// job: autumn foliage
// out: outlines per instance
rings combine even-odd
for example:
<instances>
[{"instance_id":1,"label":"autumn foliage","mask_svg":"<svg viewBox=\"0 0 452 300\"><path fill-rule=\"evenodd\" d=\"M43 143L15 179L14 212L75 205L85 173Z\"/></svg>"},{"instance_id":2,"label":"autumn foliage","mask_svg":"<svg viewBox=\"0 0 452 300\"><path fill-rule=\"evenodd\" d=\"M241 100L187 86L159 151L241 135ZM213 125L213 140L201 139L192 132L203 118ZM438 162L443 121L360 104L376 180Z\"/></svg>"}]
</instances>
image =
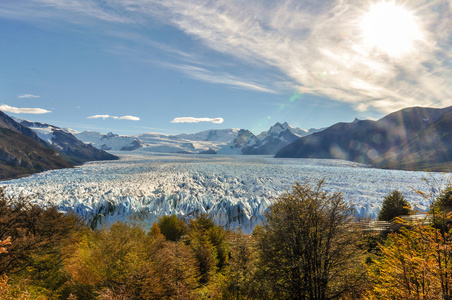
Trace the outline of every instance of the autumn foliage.
<instances>
[{"instance_id":1,"label":"autumn foliage","mask_svg":"<svg viewBox=\"0 0 452 300\"><path fill-rule=\"evenodd\" d=\"M58 299L83 300L88 299L111 300L160 299L409 299L452 299L452 221L448 203L450 191L446 189L437 197L438 205L432 205L432 215L413 223L397 219L399 223L391 234L364 234L353 217L353 208L339 192L331 193L324 190L325 181L321 181L313 185L296 183L292 189L278 198L265 214L266 220L250 234L228 230L217 225L206 215L201 214L195 218L185 219L175 216L163 216L149 228L138 224L119 222L93 230L71 214L63 214L55 207L44 208L33 203L32 199L22 197L10 198L0 188L0 299Z\"/></svg>"}]
</instances>

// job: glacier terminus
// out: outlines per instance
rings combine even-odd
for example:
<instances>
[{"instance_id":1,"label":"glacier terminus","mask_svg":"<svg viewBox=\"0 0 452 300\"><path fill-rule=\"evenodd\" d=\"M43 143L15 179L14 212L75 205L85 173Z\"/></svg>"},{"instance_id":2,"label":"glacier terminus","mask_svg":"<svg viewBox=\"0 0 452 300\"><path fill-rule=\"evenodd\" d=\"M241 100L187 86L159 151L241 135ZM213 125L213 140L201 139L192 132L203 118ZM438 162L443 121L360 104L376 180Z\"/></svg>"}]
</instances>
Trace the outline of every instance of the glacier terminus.
<instances>
[{"instance_id":1,"label":"glacier terminus","mask_svg":"<svg viewBox=\"0 0 452 300\"><path fill-rule=\"evenodd\" d=\"M415 192L428 188L423 178L441 180L446 174L394 170L376 169L357 163L339 160L303 159L280 159L269 156L260 156L181 154L167 154L138 151L128 153L112 152L122 158L117 161L104 161L90 162L72 169L65 169L48 171L27 177L3 182L10 195L29 195L33 201L42 205L53 204L63 211L73 211L80 215L93 227L105 226L118 220L138 222L149 227L159 216L173 214L189 219L202 213L207 214L218 224L230 228L239 228L248 233L263 220L263 212L271 205L273 200L284 192L289 191L294 182L314 182L325 177L328 190L334 192L339 191L343 193L346 200L354 205L357 217L377 217L383 198L395 189L400 189L414 208L423 211L428 210L429 202Z\"/></svg>"}]
</instances>

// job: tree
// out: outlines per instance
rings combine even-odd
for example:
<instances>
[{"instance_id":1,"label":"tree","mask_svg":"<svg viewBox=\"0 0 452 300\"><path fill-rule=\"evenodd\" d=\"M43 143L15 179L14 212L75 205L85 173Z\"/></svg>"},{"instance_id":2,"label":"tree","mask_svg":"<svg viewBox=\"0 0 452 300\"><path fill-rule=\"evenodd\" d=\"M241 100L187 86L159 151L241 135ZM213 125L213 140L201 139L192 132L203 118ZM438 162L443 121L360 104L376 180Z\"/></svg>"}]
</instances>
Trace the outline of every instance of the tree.
<instances>
[{"instance_id":1,"label":"tree","mask_svg":"<svg viewBox=\"0 0 452 300\"><path fill-rule=\"evenodd\" d=\"M144 265L150 255L148 247L150 243L145 231L139 227L117 222L109 227L94 231L86 230L81 237L79 242L71 247L67 247L66 251L72 255L65 262L65 267L75 281L82 285L89 286L94 286L98 289L107 288L115 292L121 290L127 279L134 271Z\"/></svg>"},{"instance_id":2,"label":"tree","mask_svg":"<svg viewBox=\"0 0 452 300\"><path fill-rule=\"evenodd\" d=\"M381 299L385 298L398 299L452 299L452 214L448 213L452 207L452 187L450 183L443 189L438 187L442 185L433 185L429 184L429 194L418 191L424 197L431 200L432 206L430 222L426 223L426 219L415 222L408 222L398 219L402 226L398 233L391 234L386 243L380 246L382 254L369 268L370 277L375 284L373 289L368 294L369 299Z\"/></svg>"},{"instance_id":3,"label":"tree","mask_svg":"<svg viewBox=\"0 0 452 300\"><path fill-rule=\"evenodd\" d=\"M161 233L164 235L167 240L174 241L178 241L186 232L187 231L185 222L182 218L177 218L176 215L171 215L169 216L163 216L159 217L158 222L157 224L160 229Z\"/></svg>"},{"instance_id":4,"label":"tree","mask_svg":"<svg viewBox=\"0 0 452 300\"><path fill-rule=\"evenodd\" d=\"M8 254L0 257L0 274L5 274L12 275L23 271L37 263L36 258L38 255L47 262L47 267L53 268L61 265L61 259L60 246L71 239L72 235L78 228L81 223L77 217L70 214L66 215L58 211L56 207L52 206L45 208L31 202L31 199L22 197L13 198L6 195L3 187L0 187L0 240L10 238L11 244L8 248ZM40 273L44 272L43 266L41 260Z\"/></svg>"},{"instance_id":5,"label":"tree","mask_svg":"<svg viewBox=\"0 0 452 300\"><path fill-rule=\"evenodd\" d=\"M436 199L433 204L433 207L439 210L440 211L448 212L452 211L452 185L450 185L446 187L446 188L442 190L440 194Z\"/></svg>"},{"instance_id":6,"label":"tree","mask_svg":"<svg viewBox=\"0 0 452 300\"><path fill-rule=\"evenodd\" d=\"M452 238L449 232L438 229L431 225L424 225L420 223L404 223L399 232L390 235L385 245L380 245L382 257L369 266L370 279L374 282L374 287L368 294L368 299L417 299L421 300L434 299L452 299Z\"/></svg>"},{"instance_id":7,"label":"tree","mask_svg":"<svg viewBox=\"0 0 452 300\"><path fill-rule=\"evenodd\" d=\"M187 242L194 252L200 273L200 284L208 284L216 273L223 270L228 261L228 253L229 253L225 230L215 225L213 221L206 215L202 214L197 219L191 220L189 226Z\"/></svg>"},{"instance_id":8,"label":"tree","mask_svg":"<svg viewBox=\"0 0 452 300\"><path fill-rule=\"evenodd\" d=\"M129 279L127 289L132 299L195 299L193 292L198 285L198 278L199 274L194 254L190 247L181 242L173 242L167 241L159 251L155 251L151 256L148 262L134 273Z\"/></svg>"},{"instance_id":9,"label":"tree","mask_svg":"<svg viewBox=\"0 0 452 300\"><path fill-rule=\"evenodd\" d=\"M29 295L25 293L23 293L19 291L15 291L13 287L9 284L8 283L8 279L9 279L7 275L3 274L4 275L0 275L0 299L9 300L15 299L18 300L25 300L30 299ZM5 239L7 240L0 241L0 254L4 254L8 252L5 247L11 245L10 238Z\"/></svg>"},{"instance_id":10,"label":"tree","mask_svg":"<svg viewBox=\"0 0 452 300\"><path fill-rule=\"evenodd\" d=\"M279 197L265 214L266 220L261 228L255 233L261 270L274 298L283 299L336 299L352 290L361 283L365 273L362 264L363 254L357 245L360 236L355 231L352 223L353 217L353 210L351 206L346 204L341 193L328 193L322 190L325 180L321 180L314 186L296 183L293 187L292 192L288 192Z\"/></svg>"},{"instance_id":11,"label":"tree","mask_svg":"<svg viewBox=\"0 0 452 300\"><path fill-rule=\"evenodd\" d=\"M402 193L397 190L393 190L388 196L384 197L383 203L377 220L384 221L390 221L396 217L409 214L410 212L410 205L405 199Z\"/></svg>"},{"instance_id":12,"label":"tree","mask_svg":"<svg viewBox=\"0 0 452 300\"><path fill-rule=\"evenodd\" d=\"M229 235L229 244L230 242L229 254L228 271L226 283L223 294L223 299L253 299L250 297L256 288L256 285L253 281L257 263L256 250L252 247L253 241L253 237L242 233L243 232L231 232ZM266 297L258 297L261 299Z\"/></svg>"}]
</instances>

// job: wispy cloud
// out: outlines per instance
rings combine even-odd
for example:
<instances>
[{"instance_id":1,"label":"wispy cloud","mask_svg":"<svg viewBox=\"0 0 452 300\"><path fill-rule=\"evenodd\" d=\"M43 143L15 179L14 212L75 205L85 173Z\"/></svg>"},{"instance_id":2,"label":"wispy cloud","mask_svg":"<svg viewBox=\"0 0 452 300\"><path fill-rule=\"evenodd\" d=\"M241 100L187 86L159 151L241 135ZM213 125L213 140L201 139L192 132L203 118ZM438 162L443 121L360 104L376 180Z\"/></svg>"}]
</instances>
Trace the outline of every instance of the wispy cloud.
<instances>
[{"instance_id":1,"label":"wispy cloud","mask_svg":"<svg viewBox=\"0 0 452 300\"><path fill-rule=\"evenodd\" d=\"M275 67L290 78L295 86L303 87L307 92L350 103L357 108L373 108L383 111L390 111L396 108L415 105L442 106L450 105L452 77L451 59L448 50L447 37L451 34L450 11L439 13L435 11L438 4L448 5L447 1L436 1L434 6L425 1L410 1L409 8L415 12L419 25L423 27L424 39L416 44L414 50L402 57L394 58L376 51L369 51L363 47L358 24L359 19L368 8L365 1L339 1L331 2L305 1L301 4L296 1L283 1L266 6L262 3L237 1L215 2L172 0L159 1L171 14L170 20L183 31L201 40L212 49L228 54L247 62L260 63ZM442 32L437 34L439 26L449 34Z\"/></svg>"},{"instance_id":2,"label":"wispy cloud","mask_svg":"<svg viewBox=\"0 0 452 300\"><path fill-rule=\"evenodd\" d=\"M220 124L224 122L224 119L222 118L204 118L186 117L177 117L179 118L175 118L170 122L173 123L194 123L205 122L209 122L217 124Z\"/></svg>"},{"instance_id":3,"label":"wispy cloud","mask_svg":"<svg viewBox=\"0 0 452 300\"><path fill-rule=\"evenodd\" d=\"M275 93L277 92L271 89L252 82L247 82L243 79L224 72L216 74L206 69L199 67L188 65L173 65L173 68L177 69L185 73L194 78L204 81L212 83L224 84L238 88L263 92L271 93Z\"/></svg>"},{"instance_id":4,"label":"wispy cloud","mask_svg":"<svg viewBox=\"0 0 452 300\"><path fill-rule=\"evenodd\" d=\"M226 1L182 0L105 0L101 1L89 0L27 0L29 10L37 2L40 17L45 17L41 4L66 13L64 17L73 18L86 17L109 23L127 24L132 23L145 26L157 20L177 28L209 48L241 62L248 67L265 66L278 73L290 84L291 88L349 103L357 110L364 111L372 108L386 112L403 107L419 105L440 107L449 105L452 98L452 56L449 51L452 32L452 8L449 0L428 1L424 0L400 1L412 12L424 38L415 42L413 51L399 57L391 57L380 51L365 48L358 22L369 8L369 1L350 0L316 1L312 0L252 1L230 0ZM275 92L275 86L286 86L286 82L276 83L270 87L255 82L270 82L274 77L273 72L262 72L256 77L244 76L242 68L234 71L220 72L187 64L174 64L180 71L200 80L265 92ZM16 17L18 13L0 4L0 14Z\"/></svg>"},{"instance_id":5,"label":"wispy cloud","mask_svg":"<svg viewBox=\"0 0 452 300\"><path fill-rule=\"evenodd\" d=\"M139 121L140 119L139 117L133 116L128 115L119 117L118 116L104 115L95 115L87 117L89 119L105 119L103 120L110 118L120 120L124 120Z\"/></svg>"},{"instance_id":6,"label":"wispy cloud","mask_svg":"<svg viewBox=\"0 0 452 300\"><path fill-rule=\"evenodd\" d=\"M38 95L26 94L22 94L24 95L19 95L18 98L40 98L40 96Z\"/></svg>"},{"instance_id":7,"label":"wispy cloud","mask_svg":"<svg viewBox=\"0 0 452 300\"><path fill-rule=\"evenodd\" d=\"M20 108L14 107L7 105L3 104L1 105L0 106L0 110L6 112L14 113L19 114L43 114L50 113L51 111L39 108Z\"/></svg>"}]
</instances>

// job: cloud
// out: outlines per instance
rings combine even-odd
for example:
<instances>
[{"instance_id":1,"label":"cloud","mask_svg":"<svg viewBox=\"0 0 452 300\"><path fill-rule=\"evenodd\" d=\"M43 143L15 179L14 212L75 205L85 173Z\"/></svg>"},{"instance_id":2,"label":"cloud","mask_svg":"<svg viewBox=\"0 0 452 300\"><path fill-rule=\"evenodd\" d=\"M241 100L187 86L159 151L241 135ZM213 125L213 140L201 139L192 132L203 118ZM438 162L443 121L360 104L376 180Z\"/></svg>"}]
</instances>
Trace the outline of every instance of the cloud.
<instances>
[{"instance_id":1,"label":"cloud","mask_svg":"<svg viewBox=\"0 0 452 300\"><path fill-rule=\"evenodd\" d=\"M110 118L110 115L95 115L87 117L89 119L96 119L100 118L105 119Z\"/></svg>"},{"instance_id":2,"label":"cloud","mask_svg":"<svg viewBox=\"0 0 452 300\"><path fill-rule=\"evenodd\" d=\"M2 104L4 105L0 105L0 111L8 112L12 113L23 114L43 114L50 113L51 111L39 108L22 108L12 107L8 105Z\"/></svg>"},{"instance_id":3,"label":"cloud","mask_svg":"<svg viewBox=\"0 0 452 300\"><path fill-rule=\"evenodd\" d=\"M190 123L209 122L219 124L223 123L224 119L222 118L204 118L186 117L178 117L180 118L175 118L170 122L173 123Z\"/></svg>"},{"instance_id":4,"label":"cloud","mask_svg":"<svg viewBox=\"0 0 452 300\"><path fill-rule=\"evenodd\" d=\"M413 50L399 57L392 57L381 51L366 46L359 26L360 20L369 9L369 1L351 0L318 1L312 0L251 1L231 0L226 1L182 0L108 0L102 1L84 0L59 1L55 0L25 0L25 10L11 9L10 4L0 6L0 15L12 18L23 18L33 16L33 7L40 18L64 18L77 24L81 18L97 20L109 24L121 24L123 28L132 22L134 28L141 26L145 28L158 21L179 29L195 41L229 59L237 67L214 72L215 65L199 67L189 64L173 64L182 72L200 80L265 92L281 92L274 88L295 89L349 103L359 111L374 109L385 112L404 107L417 105L438 107L449 106L452 96L452 56L449 51L452 32L451 4L449 0L428 1L424 0L401 1L405 8L413 12L414 18L421 31L422 39L413 42ZM257 84L261 82L271 83L275 78L280 81L273 84ZM202 51L207 58L209 51ZM251 76L249 70L256 70ZM85 26L93 26L88 21Z\"/></svg>"},{"instance_id":5,"label":"cloud","mask_svg":"<svg viewBox=\"0 0 452 300\"><path fill-rule=\"evenodd\" d=\"M359 19L368 8L365 1L342 1L328 2L304 1L302 6L295 1L282 1L277 4L267 5L250 1L207 2L201 1L166 0L158 2L172 14L168 19L178 28L200 40L210 48L237 58L245 62L252 62L276 68L290 79L294 86L302 87L309 93L323 96L350 103L358 109L373 108L382 111L390 111L396 108L415 105L442 106L450 105L452 94L452 60L448 52L447 36L451 34L451 21L446 12L441 13L435 12L435 7L424 1L410 1L410 9L415 10L420 26L424 25L424 40L416 42L414 50L401 57L392 57L372 49L365 49L358 25ZM447 33L437 31L440 25ZM447 6L447 1L436 1L441 3Z\"/></svg>"},{"instance_id":6,"label":"cloud","mask_svg":"<svg viewBox=\"0 0 452 300\"><path fill-rule=\"evenodd\" d=\"M112 118L121 120L125 120L138 121L140 120L140 118L135 116L125 115L127 116L118 117L116 116L112 117Z\"/></svg>"},{"instance_id":7,"label":"cloud","mask_svg":"<svg viewBox=\"0 0 452 300\"><path fill-rule=\"evenodd\" d=\"M135 121L139 121L140 119L139 117L127 115L128 116L123 116L118 119L123 120L128 120Z\"/></svg>"},{"instance_id":8,"label":"cloud","mask_svg":"<svg viewBox=\"0 0 452 300\"><path fill-rule=\"evenodd\" d=\"M38 95L26 94L22 94L24 95L19 95L18 98L40 98L40 96Z\"/></svg>"},{"instance_id":9,"label":"cloud","mask_svg":"<svg viewBox=\"0 0 452 300\"><path fill-rule=\"evenodd\" d=\"M274 90L251 82L245 82L244 80L232 75L223 72L216 74L210 71L203 68L189 65L173 65L174 68L179 70L194 78L207 82L223 84L233 86L238 88L257 91L271 93L277 93Z\"/></svg>"},{"instance_id":10,"label":"cloud","mask_svg":"<svg viewBox=\"0 0 452 300\"><path fill-rule=\"evenodd\" d=\"M96 119L100 118L105 120L106 119L110 118L120 120L124 120L139 121L140 119L139 117L133 116L128 115L119 117L118 116L102 115L95 115L87 117L89 119Z\"/></svg>"}]
</instances>

